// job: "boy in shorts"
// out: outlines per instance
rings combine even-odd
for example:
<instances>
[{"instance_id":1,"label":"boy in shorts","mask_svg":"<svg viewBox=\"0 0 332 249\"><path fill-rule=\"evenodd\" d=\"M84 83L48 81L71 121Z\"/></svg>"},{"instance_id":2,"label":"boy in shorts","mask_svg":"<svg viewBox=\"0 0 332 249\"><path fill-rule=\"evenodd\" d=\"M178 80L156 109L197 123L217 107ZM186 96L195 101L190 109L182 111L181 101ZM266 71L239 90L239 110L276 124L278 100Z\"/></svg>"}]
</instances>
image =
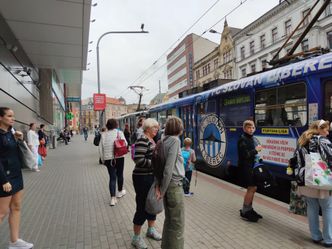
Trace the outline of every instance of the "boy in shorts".
<instances>
[{"instance_id":1,"label":"boy in shorts","mask_svg":"<svg viewBox=\"0 0 332 249\"><path fill-rule=\"evenodd\" d=\"M240 211L240 216L244 219L251 222L257 222L262 216L255 212L252 206L253 201L254 197L257 187L254 181L253 172L253 168L255 161L256 156L263 148L259 145L255 145L254 139L253 135L255 131L255 123L251 120L246 120L243 124L243 133L238 141L238 168L241 181L247 189L244 199L243 207Z\"/></svg>"}]
</instances>

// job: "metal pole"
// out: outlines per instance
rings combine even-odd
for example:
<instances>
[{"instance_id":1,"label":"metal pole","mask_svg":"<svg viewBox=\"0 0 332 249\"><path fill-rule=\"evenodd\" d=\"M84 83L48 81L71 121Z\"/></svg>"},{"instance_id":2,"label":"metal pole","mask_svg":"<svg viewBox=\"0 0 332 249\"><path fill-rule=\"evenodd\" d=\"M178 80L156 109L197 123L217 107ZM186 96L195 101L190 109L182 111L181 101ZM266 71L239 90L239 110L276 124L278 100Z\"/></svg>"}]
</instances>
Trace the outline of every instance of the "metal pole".
<instances>
[{"instance_id":1,"label":"metal pole","mask_svg":"<svg viewBox=\"0 0 332 249\"><path fill-rule=\"evenodd\" d=\"M99 44L102 38L107 35L110 34L125 34L142 33L150 33L147 31L141 30L143 31L114 31L106 32L99 37L96 47L97 55L97 76L98 90L98 94L102 93L101 92L100 85L100 69L99 52ZM100 128L102 128L102 123L103 123L101 119L101 111L99 114L99 120Z\"/></svg>"}]
</instances>

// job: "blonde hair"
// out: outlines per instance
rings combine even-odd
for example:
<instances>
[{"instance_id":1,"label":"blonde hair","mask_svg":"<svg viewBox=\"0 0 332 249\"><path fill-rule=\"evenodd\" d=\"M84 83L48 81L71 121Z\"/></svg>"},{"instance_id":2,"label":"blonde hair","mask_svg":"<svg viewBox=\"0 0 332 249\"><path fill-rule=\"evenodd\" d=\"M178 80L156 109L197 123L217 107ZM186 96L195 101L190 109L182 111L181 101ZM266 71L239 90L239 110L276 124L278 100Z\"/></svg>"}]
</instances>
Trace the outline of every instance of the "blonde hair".
<instances>
[{"instance_id":1,"label":"blonde hair","mask_svg":"<svg viewBox=\"0 0 332 249\"><path fill-rule=\"evenodd\" d=\"M302 133L298 140L298 144L301 146L304 146L308 144L311 138L315 135L319 135L319 131L322 129L330 128L329 127L329 121L322 120L318 120L316 121L315 121L310 125L308 130Z\"/></svg>"},{"instance_id":2,"label":"blonde hair","mask_svg":"<svg viewBox=\"0 0 332 249\"><path fill-rule=\"evenodd\" d=\"M244 129L248 126L254 126L255 128L255 123L251 120L245 120L243 124L243 129Z\"/></svg>"},{"instance_id":3,"label":"blonde hair","mask_svg":"<svg viewBox=\"0 0 332 249\"><path fill-rule=\"evenodd\" d=\"M187 137L187 138L184 139L184 145L186 146L190 146L192 144L192 140L191 139Z\"/></svg>"}]
</instances>

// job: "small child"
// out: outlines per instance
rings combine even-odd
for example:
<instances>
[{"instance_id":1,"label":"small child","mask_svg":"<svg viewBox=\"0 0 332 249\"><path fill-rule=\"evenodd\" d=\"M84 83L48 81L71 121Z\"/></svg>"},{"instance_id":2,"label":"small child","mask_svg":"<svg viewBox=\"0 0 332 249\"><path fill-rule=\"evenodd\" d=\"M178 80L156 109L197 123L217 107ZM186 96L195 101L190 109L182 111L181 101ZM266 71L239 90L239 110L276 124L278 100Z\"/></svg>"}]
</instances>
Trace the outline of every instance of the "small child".
<instances>
[{"instance_id":1,"label":"small child","mask_svg":"<svg viewBox=\"0 0 332 249\"><path fill-rule=\"evenodd\" d=\"M192 172L194 167L193 164L196 160L195 150L191 149L192 141L190 138L185 138L184 141L184 146L181 151L184 159L185 176L186 178L183 185L184 192L185 196L187 196L188 197L193 195L193 192L190 192L190 184L192 176Z\"/></svg>"}]
</instances>

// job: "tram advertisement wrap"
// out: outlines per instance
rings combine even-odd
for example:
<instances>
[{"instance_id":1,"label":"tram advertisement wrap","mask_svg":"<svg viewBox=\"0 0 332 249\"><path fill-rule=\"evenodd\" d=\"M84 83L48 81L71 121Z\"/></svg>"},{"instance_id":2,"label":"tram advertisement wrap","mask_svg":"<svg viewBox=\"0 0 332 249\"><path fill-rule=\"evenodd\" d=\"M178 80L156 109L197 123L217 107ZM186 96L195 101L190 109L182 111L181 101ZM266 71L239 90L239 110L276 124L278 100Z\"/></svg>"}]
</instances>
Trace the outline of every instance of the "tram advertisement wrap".
<instances>
[{"instance_id":1,"label":"tram advertisement wrap","mask_svg":"<svg viewBox=\"0 0 332 249\"><path fill-rule=\"evenodd\" d=\"M259 141L263 149L259 154L263 161L268 162L285 165L286 166L288 165L288 161L293 155L294 151L296 147L296 139L294 138L275 137L259 136L255 136Z\"/></svg>"}]
</instances>

